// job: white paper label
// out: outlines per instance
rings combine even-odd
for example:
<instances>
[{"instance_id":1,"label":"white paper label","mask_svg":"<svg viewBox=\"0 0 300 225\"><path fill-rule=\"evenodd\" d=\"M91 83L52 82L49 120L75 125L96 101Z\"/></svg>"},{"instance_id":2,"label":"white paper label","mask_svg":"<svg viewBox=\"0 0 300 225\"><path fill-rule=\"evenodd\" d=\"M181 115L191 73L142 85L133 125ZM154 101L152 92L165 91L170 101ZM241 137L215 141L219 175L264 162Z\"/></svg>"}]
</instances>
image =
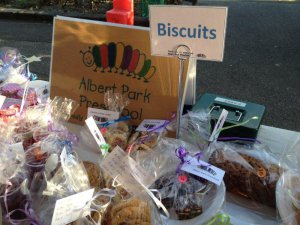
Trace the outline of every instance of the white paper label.
<instances>
[{"instance_id":1,"label":"white paper label","mask_svg":"<svg viewBox=\"0 0 300 225\"><path fill-rule=\"evenodd\" d=\"M95 108L90 108L89 106L87 114L87 118L92 117L93 117L95 121L97 124L101 124L104 123L108 121L115 120L119 119L119 112L112 111L108 110L99 109Z\"/></svg>"},{"instance_id":2,"label":"white paper label","mask_svg":"<svg viewBox=\"0 0 300 225\"><path fill-rule=\"evenodd\" d=\"M131 174L134 173L134 174L144 186L148 187L154 182L155 178L150 175L140 166L136 162L136 161L129 157L127 153L118 146L116 146L113 150L102 162L100 166L105 171L113 178L117 177L117 181L124 187L126 191L132 195L134 195L142 191L143 187L139 183Z\"/></svg>"},{"instance_id":3,"label":"white paper label","mask_svg":"<svg viewBox=\"0 0 300 225\"><path fill-rule=\"evenodd\" d=\"M225 173L226 172L212 165L200 160L198 161L197 159L190 156L188 156L187 159L189 162L190 163L186 163L181 167L181 171L182 170L195 175L201 177L214 183L217 185L220 185L223 179Z\"/></svg>"},{"instance_id":4,"label":"white paper label","mask_svg":"<svg viewBox=\"0 0 300 225\"><path fill-rule=\"evenodd\" d=\"M85 122L89 129L91 133L98 145L99 146L104 145L102 144L106 144L106 142L103 136L98 128L96 123L94 119L92 118L94 117L89 117Z\"/></svg>"},{"instance_id":5,"label":"white paper label","mask_svg":"<svg viewBox=\"0 0 300 225\"><path fill-rule=\"evenodd\" d=\"M7 96L0 95L0 109L1 109L5 101L6 97Z\"/></svg>"},{"instance_id":6,"label":"white paper label","mask_svg":"<svg viewBox=\"0 0 300 225\"><path fill-rule=\"evenodd\" d=\"M94 191L94 189L89 189L91 190L84 191L67 197L62 199L57 200L55 206L53 215L51 225L64 225L86 216L89 215L89 211L82 213L82 210L86 207L90 207L90 203L86 204L92 199Z\"/></svg>"},{"instance_id":7,"label":"white paper label","mask_svg":"<svg viewBox=\"0 0 300 225\"><path fill-rule=\"evenodd\" d=\"M168 56L173 56L175 49L180 45L188 46L192 53L191 57L204 60L222 61L224 50L227 15L227 7L187 6L184 7L180 6L165 6L151 5L149 8L149 13L151 41L151 55ZM182 48L176 52L184 56L188 49Z\"/></svg>"},{"instance_id":8,"label":"white paper label","mask_svg":"<svg viewBox=\"0 0 300 225\"><path fill-rule=\"evenodd\" d=\"M165 128L160 126L162 126L168 121L164 120L156 120L146 119L144 120L143 120L141 124L135 129L138 131L150 131L155 130L155 132L157 132L161 133L164 129ZM156 130L154 129L159 128Z\"/></svg>"},{"instance_id":9,"label":"white paper label","mask_svg":"<svg viewBox=\"0 0 300 225\"><path fill-rule=\"evenodd\" d=\"M228 115L228 111L224 109L223 109L220 116L218 120L210 137L209 141L211 142L215 140L217 140L218 137L220 133L220 129L223 127L224 123L225 122Z\"/></svg>"},{"instance_id":10,"label":"white paper label","mask_svg":"<svg viewBox=\"0 0 300 225\"><path fill-rule=\"evenodd\" d=\"M215 100L216 101L225 103L237 106L244 107L246 106L246 103L241 102L232 100L219 97L216 97Z\"/></svg>"}]
</instances>

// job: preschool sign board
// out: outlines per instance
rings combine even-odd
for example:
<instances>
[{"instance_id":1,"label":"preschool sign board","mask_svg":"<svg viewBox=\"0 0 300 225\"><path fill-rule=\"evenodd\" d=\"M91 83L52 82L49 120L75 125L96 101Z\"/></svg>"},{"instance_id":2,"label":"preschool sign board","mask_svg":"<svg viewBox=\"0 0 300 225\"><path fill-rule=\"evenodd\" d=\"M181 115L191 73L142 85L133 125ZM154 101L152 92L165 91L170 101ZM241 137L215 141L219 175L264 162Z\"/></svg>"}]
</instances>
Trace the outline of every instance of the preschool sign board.
<instances>
[{"instance_id":1,"label":"preschool sign board","mask_svg":"<svg viewBox=\"0 0 300 225\"><path fill-rule=\"evenodd\" d=\"M131 26L63 17L56 17L54 20L52 53L51 72L51 87L50 94L51 98L58 96L64 96L75 100L79 103L79 107L71 117L71 122L83 124L87 117L88 108L104 108L104 95L106 91L110 90L115 93L120 93L126 96L130 100L130 104L123 110L123 116L131 116L133 125L138 125L145 119L169 119L173 113L177 111L178 79L179 63L177 59L157 56L152 56L150 51L150 35L149 28ZM185 67L188 68L188 61Z\"/></svg>"},{"instance_id":2,"label":"preschool sign board","mask_svg":"<svg viewBox=\"0 0 300 225\"><path fill-rule=\"evenodd\" d=\"M215 7L193 6L164 6L155 5L149 6L151 34L151 51L153 55L166 56L173 56L178 45L184 45L189 47L192 53L191 57L203 60L218 61L223 61L227 15L227 7Z\"/></svg>"}]
</instances>

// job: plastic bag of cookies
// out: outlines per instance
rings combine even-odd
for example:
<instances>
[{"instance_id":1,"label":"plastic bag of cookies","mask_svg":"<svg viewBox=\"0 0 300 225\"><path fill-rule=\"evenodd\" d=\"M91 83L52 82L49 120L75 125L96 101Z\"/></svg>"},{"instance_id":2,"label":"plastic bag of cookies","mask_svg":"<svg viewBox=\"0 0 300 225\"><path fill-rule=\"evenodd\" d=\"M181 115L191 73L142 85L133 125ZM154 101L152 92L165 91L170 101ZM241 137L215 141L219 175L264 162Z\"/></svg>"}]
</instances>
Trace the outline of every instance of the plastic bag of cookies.
<instances>
[{"instance_id":1,"label":"plastic bag of cookies","mask_svg":"<svg viewBox=\"0 0 300 225\"><path fill-rule=\"evenodd\" d=\"M127 149L126 150L130 155L134 157L134 155L153 150L158 144L161 138L162 138L168 135L169 127L169 125L173 122L173 118L170 120L165 120L147 119L143 120L140 124L135 130L130 137L128 141Z\"/></svg>"},{"instance_id":2,"label":"plastic bag of cookies","mask_svg":"<svg viewBox=\"0 0 300 225\"><path fill-rule=\"evenodd\" d=\"M126 151L133 156L134 155L138 152L144 151L142 152L144 152L153 150L157 145L160 139L161 138L165 136L166 132L144 131L136 131L129 138L127 146Z\"/></svg>"},{"instance_id":3,"label":"plastic bag of cookies","mask_svg":"<svg viewBox=\"0 0 300 225\"><path fill-rule=\"evenodd\" d=\"M225 197L225 187L224 183L218 186L198 176L182 171L180 166L182 161L176 152L176 150L182 148L191 150L186 154L194 155L200 152L197 147L181 140L169 138L162 138L159 142L155 150L147 154L141 155L138 159L139 164L146 170L153 173L156 179L150 188L157 191L157 196L169 213L169 217L168 218L162 210L161 215L164 221L168 224L204 224L215 215L216 215L223 205Z\"/></svg>"},{"instance_id":4,"label":"plastic bag of cookies","mask_svg":"<svg viewBox=\"0 0 300 225\"><path fill-rule=\"evenodd\" d=\"M106 188L101 189L96 192L95 191L91 200L87 202L85 207L82 208L79 217L79 219L67 225L99 225L103 224L104 215L105 215L107 208L111 205L114 198L116 194L115 190Z\"/></svg>"},{"instance_id":5,"label":"plastic bag of cookies","mask_svg":"<svg viewBox=\"0 0 300 225\"><path fill-rule=\"evenodd\" d=\"M89 178L90 186L93 188L95 188L95 192L100 191L104 189L114 190L115 192L114 200L115 202L122 201L126 199L130 198L130 196L128 192L123 188L121 184L117 183L116 179L113 178L104 171L103 171L99 165L90 161L83 161L83 164L87 172L88 178Z\"/></svg>"},{"instance_id":6,"label":"plastic bag of cookies","mask_svg":"<svg viewBox=\"0 0 300 225\"><path fill-rule=\"evenodd\" d=\"M278 212L284 224L295 225L300 225L300 150L300 136L299 136L289 144L292 144L286 148L282 155L281 162L282 165L288 168L284 171L277 184L276 193L276 199Z\"/></svg>"},{"instance_id":7,"label":"plastic bag of cookies","mask_svg":"<svg viewBox=\"0 0 300 225\"><path fill-rule=\"evenodd\" d=\"M105 139L107 144L109 144L109 151L111 151L117 146L121 147L124 151L126 148L127 144L130 133L130 131L129 127L127 123L123 121L119 122L117 122L106 127L100 130L102 134Z\"/></svg>"},{"instance_id":8,"label":"plastic bag of cookies","mask_svg":"<svg viewBox=\"0 0 300 225\"><path fill-rule=\"evenodd\" d=\"M279 161L274 157L266 145L258 143L244 144L237 144L226 142L214 142L209 147L205 153L209 163L225 171L224 181L228 192L232 193L238 197L232 199L236 203L260 213L268 212L271 210L276 208L276 204L275 191L277 182L283 170L279 165ZM275 215L271 213L270 217Z\"/></svg>"},{"instance_id":9,"label":"plastic bag of cookies","mask_svg":"<svg viewBox=\"0 0 300 225\"><path fill-rule=\"evenodd\" d=\"M156 208L151 201L145 194L141 194L141 195L133 197L123 201L119 202L114 202L110 205L106 211L102 225L124 225L122 224L131 225L163 225L158 212Z\"/></svg>"}]
</instances>

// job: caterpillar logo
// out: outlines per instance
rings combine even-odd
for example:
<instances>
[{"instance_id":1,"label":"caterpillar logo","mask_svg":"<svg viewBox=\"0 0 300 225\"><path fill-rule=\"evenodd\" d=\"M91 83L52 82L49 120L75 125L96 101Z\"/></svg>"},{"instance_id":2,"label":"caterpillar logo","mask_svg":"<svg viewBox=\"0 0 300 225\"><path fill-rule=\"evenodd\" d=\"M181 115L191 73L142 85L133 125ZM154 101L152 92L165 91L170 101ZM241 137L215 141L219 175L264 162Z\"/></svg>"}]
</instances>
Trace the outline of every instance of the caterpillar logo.
<instances>
[{"instance_id":1,"label":"caterpillar logo","mask_svg":"<svg viewBox=\"0 0 300 225\"><path fill-rule=\"evenodd\" d=\"M215 176L216 175L218 174L213 170L213 169L208 166L200 165L196 166L201 169L206 171Z\"/></svg>"},{"instance_id":2,"label":"caterpillar logo","mask_svg":"<svg viewBox=\"0 0 300 225\"><path fill-rule=\"evenodd\" d=\"M154 76L156 72L156 67L151 64L151 60L146 58L146 54L141 53L139 49L135 49L130 45L125 45L120 42L117 43L111 42L107 44L95 45L91 47L86 51L79 51L82 57L83 63L86 67L94 67L92 71L97 72L100 70L103 73L107 71L122 74L127 73L126 76L142 80L147 83Z\"/></svg>"}]
</instances>

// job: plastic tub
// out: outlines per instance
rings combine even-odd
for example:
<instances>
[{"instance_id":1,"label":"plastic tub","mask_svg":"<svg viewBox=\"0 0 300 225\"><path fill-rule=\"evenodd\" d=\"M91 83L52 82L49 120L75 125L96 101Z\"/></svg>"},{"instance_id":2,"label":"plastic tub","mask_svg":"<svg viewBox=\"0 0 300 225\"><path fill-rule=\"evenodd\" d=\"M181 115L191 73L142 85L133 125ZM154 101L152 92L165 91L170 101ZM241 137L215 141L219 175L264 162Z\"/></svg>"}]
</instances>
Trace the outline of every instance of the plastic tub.
<instances>
[{"instance_id":1,"label":"plastic tub","mask_svg":"<svg viewBox=\"0 0 300 225\"><path fill-rule=\"evenodd\" d=\"M287 171L282 175L277 183L276 190L276 198L277 208L281 218L284 224L293 225L299 225L300 223L300 217L299 219L300 213L300 199L298 199L293 195L300 194L300 172L298 171ZM297 218L298 216L298 220L297 222Z\"/></svg>"},{"instance_id":2,"label":"plastic tub","mask_svg":"<svg viewBox=\"0 0 300 225\"><path fill-rule=\"evenodd\" d=\"M161 215L162 221L163 219L164 224L169 225L204 225L218 213L222 207L224 203L225 199L225 194L226 190L224 182L222 182L220 186L214 185L207 195L204 196L203 203L203 213L200 215L192 219L186 220L178 220L170 219L163 215Z\"/></svg>"}]
</instances>

